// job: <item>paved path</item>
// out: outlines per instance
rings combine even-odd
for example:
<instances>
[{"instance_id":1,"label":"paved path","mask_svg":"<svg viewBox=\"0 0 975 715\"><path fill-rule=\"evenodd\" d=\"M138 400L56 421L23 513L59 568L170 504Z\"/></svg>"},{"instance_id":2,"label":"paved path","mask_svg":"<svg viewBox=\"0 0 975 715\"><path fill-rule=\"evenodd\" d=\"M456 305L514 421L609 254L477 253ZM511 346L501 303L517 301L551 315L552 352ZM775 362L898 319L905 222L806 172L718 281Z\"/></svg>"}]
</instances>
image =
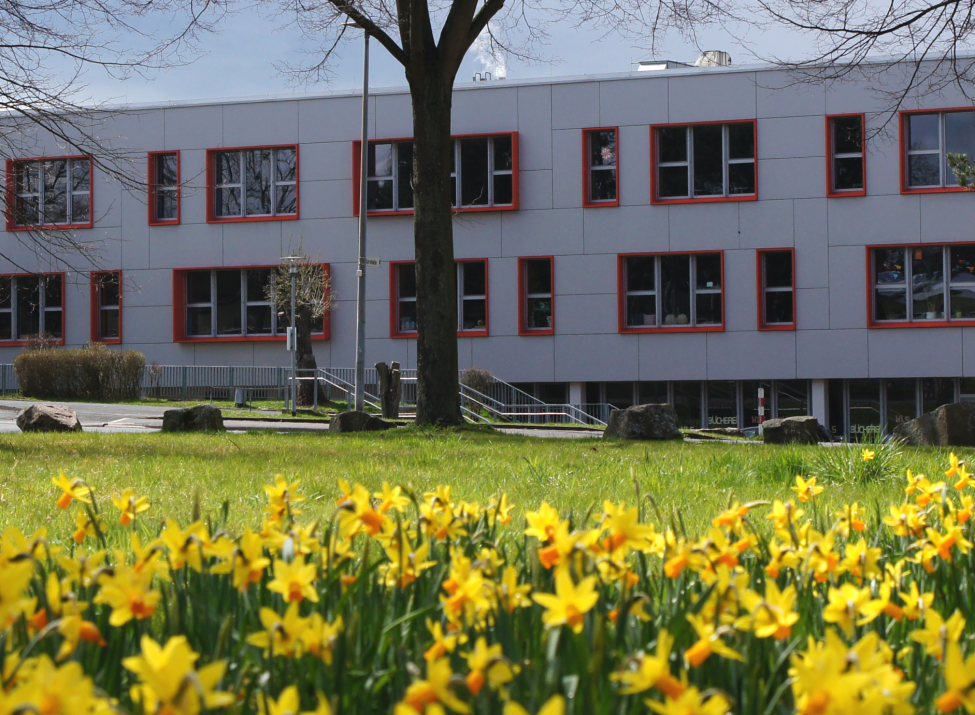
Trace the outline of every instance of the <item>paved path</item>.
<instances>
[{"instance_id":1,"label":"paved path","mask_svg":"<svg viewBox=\"0 0 975 715\"><path fill-rule=\"evenodd\" d=\"M75 403L57 403L66 405L76 412L85 431L100 433L140 433L160 431L163 412L175 406ZM328 430L328 424L325 420L309 422L244 420L224 418L225 427L231 432L257 431L296 432L319 432ZM587 430L532 429L513 427L504 427L505 433L547 438L587 438L600 437L599 433ZM14 421L18 413L34 402L19 400L0 400L0 433L20 432Z\"/></svg>"}]
</instances>

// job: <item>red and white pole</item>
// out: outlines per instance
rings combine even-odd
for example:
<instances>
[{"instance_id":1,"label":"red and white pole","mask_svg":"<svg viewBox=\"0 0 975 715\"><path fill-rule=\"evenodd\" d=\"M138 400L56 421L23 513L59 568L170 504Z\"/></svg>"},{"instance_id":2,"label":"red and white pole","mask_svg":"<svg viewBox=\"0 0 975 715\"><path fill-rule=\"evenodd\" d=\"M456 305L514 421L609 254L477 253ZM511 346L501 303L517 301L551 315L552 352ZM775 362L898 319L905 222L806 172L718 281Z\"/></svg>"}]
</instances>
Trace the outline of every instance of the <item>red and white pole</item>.
<instances>
[{"instance_id":1,"label":"red and white pole","mask_svg":"<svg viewBox=\"0 0 975 715\"><path fill-rule=\"evenodd\" d=\"M765 393L764 388L760 387L758 389L758 417L757 421L760 429L764 422L765 418Z\"/></svg>"}]
</instances>

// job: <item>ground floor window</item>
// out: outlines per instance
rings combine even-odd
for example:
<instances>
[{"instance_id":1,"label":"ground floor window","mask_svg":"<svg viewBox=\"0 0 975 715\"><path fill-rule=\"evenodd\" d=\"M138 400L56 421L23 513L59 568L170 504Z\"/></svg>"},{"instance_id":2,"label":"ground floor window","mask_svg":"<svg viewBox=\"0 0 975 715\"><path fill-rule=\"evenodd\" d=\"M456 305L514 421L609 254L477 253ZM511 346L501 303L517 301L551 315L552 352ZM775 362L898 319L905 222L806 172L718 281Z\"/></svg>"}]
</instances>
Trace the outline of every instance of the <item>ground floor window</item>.
<instances>
[{"instance_id":1,"label":"ground floor window","mask_svg":"<svg viewBox=\"0 0 975 715\"><path fill-rule=\"evenodd\" d=\"M890 434L900 425L945 404L968 399L975 400L975 378L901 378L875 379L830 380L828 387L828 418L830 431L835 436L855 441L876 439L879 434Z\"/></svg>"},{"instance_id":2,"label":"ground floor window","mask_svg":"<svg viewBox=\"0 0 975 715\"><path fill-rule=\"evenodd\" d=\"M29 274L0 276L0 341L22 341L42 334L51 336L59 340L63 340L64 286L64 276L60 274L33 275Z\"/></svg>"}]
</instances>

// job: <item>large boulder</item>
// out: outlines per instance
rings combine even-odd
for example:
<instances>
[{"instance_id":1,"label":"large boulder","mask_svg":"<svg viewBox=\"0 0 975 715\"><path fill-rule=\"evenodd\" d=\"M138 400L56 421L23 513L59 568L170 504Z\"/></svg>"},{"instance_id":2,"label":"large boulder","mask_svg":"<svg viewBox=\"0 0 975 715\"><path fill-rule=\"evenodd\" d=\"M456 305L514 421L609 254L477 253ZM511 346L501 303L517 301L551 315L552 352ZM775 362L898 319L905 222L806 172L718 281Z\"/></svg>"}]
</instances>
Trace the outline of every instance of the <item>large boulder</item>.
<instances>
[{"instance_id":1,"label":"large boulder","mask_svg":"<svg viewBox=\"0 0 975 715\"><path fill-rule=\"evenodd\" d=\"M336 414L329 422L329 432L338 433L387 430L396 427L396 424L367 413L359 411L349 411Z\"/></svg>"},{"instance_id":2,"label":"large boulder","mask_svg":"<svg viewBox=\"0 0 975 715\"><path fill-rule=\"evenodd\" d=\"M610 439L645 440L678 440L683 439L676 413L671 404L645 404L611 412L608 424L602 437Z\"/></svg>"},{"instance_id":3,"label":"large boulder","mask_svg":"<svg viewBox=\"0 0 975 715\"><path fill-rule=\"evenodd\" d=\"M16 423L19 429L24 432L71 432L84 431L76 413L71 409L60 406L36 404L28 407L21 411L16 419Z\"/></svg>"},{"instance_id":4,"label":"large boulder","mask_svg":"<svg viewBox=\"0 0 975 715\"><path fill-rule=\"evenodd\" d=\"M224 428L221 410L209 405L198 405L191 408L181 408L164 411L162 427L162 432L209 432L222 431Z\"/></svg>"},{"instance_id":5,"label":"large boulder","mask_svg":"<svg viewBox=\"0 0 975 715\"><path fill-rule=\"evenodd\" d=\"M793 417L765 420L762 431L764 442L768 444L817 444L820 440L820 426L817 418L813 416L799 416Z\"/></svg>"},{"instance_id":6,"label":"large boulder","mask_svg":"<svg viewBox=\"0 0 975 715\"><path fill-rule=\"evenodd\" d=\"M904 441L909 446L975 446L975 402L960 402L944 405L911 421L899 424L894 431L893 436Z\"/></svg>"}]
</instances>

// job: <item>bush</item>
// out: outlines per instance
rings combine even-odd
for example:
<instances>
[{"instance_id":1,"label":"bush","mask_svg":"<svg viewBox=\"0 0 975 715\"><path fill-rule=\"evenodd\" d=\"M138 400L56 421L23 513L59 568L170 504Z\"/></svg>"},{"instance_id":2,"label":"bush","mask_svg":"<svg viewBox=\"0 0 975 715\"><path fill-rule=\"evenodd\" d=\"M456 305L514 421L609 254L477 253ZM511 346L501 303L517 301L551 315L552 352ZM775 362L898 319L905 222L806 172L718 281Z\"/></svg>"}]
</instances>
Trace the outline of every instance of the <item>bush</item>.
<instances>
[{"instance_id":1,"label":"bush","mask_svg":"<svg viewBox=\"0 0 975 715\"><path fill-rule=\"evenodd\" d=\"M102 399L113 400L138 398L145 365L145 356L134 350L118 351L110 350L104 345L90 344L81 349L54 349L41 342L37 346L31 345L14 359L14 369L23 397L46 399Z\"/></svg>"},{"instance_id":2,"label":"bush","mask_svg":"<svg viewBox=\"0 0 975 715\"><path fill-rule=\"evenodd\" d=\"M472 367L464 370L461 374L460 379L461 384L484 395L489 395L491 386L494 381L494 376L490 371L480 368Z\"/></svg>"}]
</instances>

